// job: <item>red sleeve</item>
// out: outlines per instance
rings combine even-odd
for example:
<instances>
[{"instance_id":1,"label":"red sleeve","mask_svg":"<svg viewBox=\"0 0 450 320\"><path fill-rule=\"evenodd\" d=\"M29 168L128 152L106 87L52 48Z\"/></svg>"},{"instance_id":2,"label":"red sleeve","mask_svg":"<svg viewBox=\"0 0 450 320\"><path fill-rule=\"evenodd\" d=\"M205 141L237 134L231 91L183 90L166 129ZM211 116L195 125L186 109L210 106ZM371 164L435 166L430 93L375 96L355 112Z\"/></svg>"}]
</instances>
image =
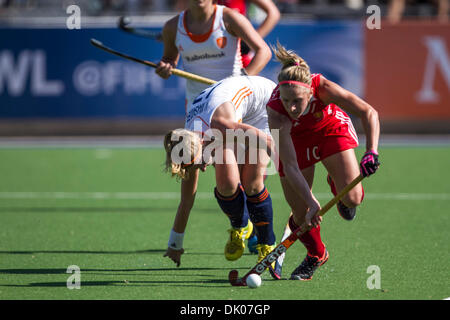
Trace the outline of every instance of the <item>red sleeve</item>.
<instances>
[{"instance_id":1,"label":"red sleeve","mask_svg":"<svg viewBox=\"0 0 450 320\"><path fill-rule=\"evenodd\" d=\"M320 85L320 82L322 75L317 73L318 74L311 74L311 86L313 89L313 94L315 98L320 100L318 96L318 89Z\"/></svg>"},{"instance_id":2,"label":"red sleeve","mask_svg":"<svg viewBox=\"0 0 450 320\"><path fill-rule=\"evenodd\" d=\"M268 107L281 114L288 116L288 115L284 108L280 99L279 86L277 85L273 91L270 99L268 103L267 102L267 107Z\"/></svg>"}]
</instances>

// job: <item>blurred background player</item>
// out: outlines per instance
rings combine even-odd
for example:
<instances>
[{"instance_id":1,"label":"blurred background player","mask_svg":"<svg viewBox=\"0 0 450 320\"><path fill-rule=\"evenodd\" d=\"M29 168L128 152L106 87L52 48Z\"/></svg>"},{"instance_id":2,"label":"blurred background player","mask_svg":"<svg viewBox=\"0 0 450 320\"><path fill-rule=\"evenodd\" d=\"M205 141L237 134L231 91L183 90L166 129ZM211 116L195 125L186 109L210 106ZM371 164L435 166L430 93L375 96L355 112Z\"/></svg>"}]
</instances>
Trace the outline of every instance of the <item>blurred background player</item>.
<instances>
[{"instance_id":1,"label":"blurred background player","mask_svg":"<svg viewBox=\"0 0 450 320\"><path fill-rule=\"evenodd\" d=\"M281 15L277 7L272 0L217 0L218 4L224 5L237 11L241 13L242 15L247 16L247 9L248 4L252 4L263 11L266 15L264 19L261 23L256 29L263 39L271 32L276 25L280 19ZM243 62L244 68L248 65L253 57L254 53L248 46L245 42L241 42L241 51Z\"/></svg>"},{"instance_id":2,"label":"blurred background player","mask_svg":"<svg viewBox=\"0 0 450 320\"><path fill-rule=\"evenodd\" d=\"M265 38L273 29L279 21L281 16L280 12L275 4L272 0L215 0L215 2L237 11L243 15L248 17L248 5L252 4L256 6L258 9L264 11L265 17L256 29L262 38ZM254 53L244 40L241 43L241 52L243 64L244 68L248 66L254 55ZM177 8L184 8L188 0L177 0Z\"/></svg>"},{"instance_id":3,"label":"blurred background player","mask_svg":"<svg viewBox=\"0 0 450 320\"><path fill-rule=\"evenodd\" d=\"M275 237L273 230L273 214L271 197L264 183L264 177L269 159L265 148L257 147L260 141L271 147L271 138L267 120L266 105L276 85L273 81L259 76L242 76L227 78L210 87L201 93L189 108L190 112L186 116L185 129L172 130L163 140L166 151L166 168L168 172L185 180L196 174L199 169L211 163L213 155L216 179L215 196L222 211L228 216L231 225L230 234L224 250L226 259L232 261L239 259L245 250L244 240L250 237L252 230L256 229L258 240L257 248L259 261L274 249ZM183 247L184 234L190 211L178 211L170 236L168 248L166 255L179 266ZM240 154L235 148L243 148L236 144L236 138L246 145ZM240 140L237 136L229 137L227 130L243 135ZM214 141L214 155L212 149L207 155L208 145ZM178 160L173 157L181 154L189 159Z\"/></svg>"},{"instance_id":4,"label":"blurred background player","mask_svg":"<svg viewBox=\"0 0 450 320\"><path fill-rule=\"evenodd\" d=\"M292 51L288 51L278 43L274 54L283 67L278 76L279 83L267 105L270 129L279 129L279 149L280 161L279 174L285 197L292 210L289 220L289 229L294 230L305 222L313 228L303 234L299 239L307 249L307 256L291 275L292 280L310 280L315 270L327 261L329 255L320 235L320 220L310 208L310 204L301 196L306 192L305 188L312 188L316 163L321 161L328 172L327 180L334 196L359 175L369 176L377 171L379 164L378 160L379 120L376 110L360 98L319 74L311 74L308 64L300 57ZM337 205L340 215L347 220L352 220L356 213L356 207L363 201L364 193L361 182L344 196ZM358 146L358 139L350 119L344 110L360 118L366 135L366 151L359 165L356 159L354 148Z\"/></svg>"},{"instance_id":5,"label":"blurred background player","mask_svg":"<svg viewBox=\"0 0 450 320\"><path fill-rule=\"evenodd\" d=\"M255 52L255 56L245 69L246 74L255 75L259 73L269 61L271 57L271 52L268 46L246 18L234 10L213 3L213 0L205 0L201 1L189 0L187 9L167 22L162 30L164 47L163 56L155 72L163 78L168 78L171 74L171 69L175 67L181 56L184 70L214 80L220 80L230 76L236 76L241 74L243 66L240 51L240 39L244 40ZM178 226L185 225L195 200L199 173L197 168L187 179L183 179L181 183L181 197L176 216L173 231L180 234L185 231ZM188 80L186 86L186 115L194 100L208 85ZM175 260L180 261L181 252L169 251L169 258L178 255Z\"/></svg>"},{"instance_id":6,"label":"blurred background player","mask_svg":"<svg viewBox=\"0 0 450 320\"><path fill-rule=\"evenodd\" d=\"M391 0L390 0L388 4L388 9L386 18L389 22L394 24L398 23L402 20L407 4L410 6L421 1ZM439 22L443 23L447 23L449 20L449 16L450 0L433 0L431 1L422 1L422 2L428 2L432 4L437 7L436 18Z\"/></svg>"}]
</instances>

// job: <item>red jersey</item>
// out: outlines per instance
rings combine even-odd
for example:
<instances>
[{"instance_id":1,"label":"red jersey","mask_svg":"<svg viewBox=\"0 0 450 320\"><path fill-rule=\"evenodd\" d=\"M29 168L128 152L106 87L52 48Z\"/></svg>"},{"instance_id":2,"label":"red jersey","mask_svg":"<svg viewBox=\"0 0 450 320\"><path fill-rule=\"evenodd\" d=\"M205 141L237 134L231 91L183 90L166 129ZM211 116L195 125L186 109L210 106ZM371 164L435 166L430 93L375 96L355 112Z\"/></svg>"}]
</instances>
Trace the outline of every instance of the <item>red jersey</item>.
<instances>
[{"instance_id":1,"label":"red jersey","mask_svg":"<svg viewBox=\"0 0 450 320\"><path fill-rule=\"evenodd\" d=\"M311 74L312 79L311 86L313 90L313 96L305 112L296 120L290 118L282 104L280 97L279 86L275 88L269 101L267 106L291 119L292 125L291 136L295 136L319 131L328 126L334 126L337 124L348 124L351 129L350 133L357 141L357 136L354 130L349 117L341 108L334 104L329 104L327 105L320 100L318 96L318 89L320 84L321 74Z\"/></svg>"},{"instance_id":2,"label":"red jersey","mask_svg":"<svg viewBox=\"0 0 450 320\"><path fill-rule=\"evenodd\" d=\"M241 13L241 14L245 16L246 14L246 0L218 0L218 4L223 5L232 9L234 9Z\"/></svg>"},{"instance_id":3,"label":"red jersey","mask_svg":"<svg viewBox=\"0 0 450 320\"><path fill-rule=\"evenodd\" d=\"M358 147L358 140L357 135L350 118L341 108L334 104L327 105L320 100L318 96L321 74L312 74L312 82L313 96L305 112L297 119L290 118L283 106L280 97L279 86L275 88L267 105L268 107L289 118L292 122L291 137L296 153L298 165L301 170L309 167L333 154L353 148ZM279 172L280 176L284 176L283 164L280 160Z\"/></svg>"}]
</instances>

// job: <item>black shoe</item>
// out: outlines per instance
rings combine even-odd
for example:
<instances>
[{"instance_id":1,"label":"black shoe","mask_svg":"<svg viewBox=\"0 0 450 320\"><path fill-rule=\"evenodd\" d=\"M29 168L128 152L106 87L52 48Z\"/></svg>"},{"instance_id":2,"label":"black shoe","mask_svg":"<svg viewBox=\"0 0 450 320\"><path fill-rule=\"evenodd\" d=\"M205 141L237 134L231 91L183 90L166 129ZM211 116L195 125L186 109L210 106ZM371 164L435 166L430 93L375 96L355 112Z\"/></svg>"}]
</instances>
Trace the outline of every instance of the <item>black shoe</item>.
<instances>
[{"instance_id":1,"label":"black shoe","mask_svg":"<svg viewBox=\"0 0 450 320\"><path fill-rule=\"evenodd\" d=\"M346 206L340 201L337 204L337 208L339 213L342 218L349 221L353 220L356 215L356 208L350 208Z\"/></svg>"},{"instance_id":2,"label":"black shoe","mask_svg":"<svg viewBox=\"0 0 450 320\"><path fill-rule=\"evenodd\" d=\"M342 218L349 221L353 220L356 215L356 208L350 208L346 206L340 201L337 204L337 208L338 212ZM336 188L334 182L329 174L327 176L327 181L334 196L338 195L337 194Z\"/></svg>"},{"instance_id":3,"label":"black shoe","mask_svg":"<svg viewBox=\"0 0 450 320\"><path fill-rule=\"evenodd\" d=\"M325 251L324 256L320 259L317 257L315 257L308 255L306 257L300 265L293 271L291 275L290 280L300 280L302 281L311 280L314 273L317 268L322 265L328 260L329 256L328 252L325 248Z\"/></svg>"}]
</instances>

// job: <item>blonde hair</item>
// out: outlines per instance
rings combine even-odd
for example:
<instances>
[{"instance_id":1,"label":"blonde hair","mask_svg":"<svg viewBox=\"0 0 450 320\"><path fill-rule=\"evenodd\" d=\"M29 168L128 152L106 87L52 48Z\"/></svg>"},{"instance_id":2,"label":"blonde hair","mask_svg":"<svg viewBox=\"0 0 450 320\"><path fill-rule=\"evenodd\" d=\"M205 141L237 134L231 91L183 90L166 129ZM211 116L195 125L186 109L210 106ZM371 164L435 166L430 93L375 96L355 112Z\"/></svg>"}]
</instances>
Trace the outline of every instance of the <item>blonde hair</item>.
<instances>
[{"instance_id":1,"label":"blonde hair","mask_svg":"<svg viewBox=\"0 0 450 320\"><path fill-rule=\"evenodd\" d=\"M199 135L187 129L175 129L166 134L164 138L164 147L166 152L165 171L171 174L172 177L176 176L177 180L182 179L188 179L188 173L187 169L198 157L201 150L201 141ZM181 149L179 156L184 157L183 151L186 150L191 162L185 163L172 159L172 151L177 145Z\"/></svg>"},{"instance_id":2,"label":"blonde hair","mask_svg":"<svg viewBox=\"0 0 450 320\"><path fill-rule=\"evenodd\" d=\"M278 81L290 81L288 80L299 81L311 85L311 78L310 69L308 65L304 59L299 56L293 51L285 49L278 41L276 47L272 46L276 59L282 64L282 68L278 76Z\"/></svg>"}]
</instances>

